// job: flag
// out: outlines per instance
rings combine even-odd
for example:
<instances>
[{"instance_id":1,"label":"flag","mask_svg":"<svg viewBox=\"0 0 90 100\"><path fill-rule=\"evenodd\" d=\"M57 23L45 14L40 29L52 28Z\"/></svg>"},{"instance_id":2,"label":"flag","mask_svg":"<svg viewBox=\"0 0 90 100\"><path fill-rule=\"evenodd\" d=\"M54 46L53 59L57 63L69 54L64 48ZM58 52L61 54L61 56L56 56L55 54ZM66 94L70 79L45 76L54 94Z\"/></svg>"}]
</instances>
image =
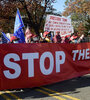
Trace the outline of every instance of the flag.
<instances>
[{"instance_id":1,"label":"flag","mask_svg":"<svg viewBox=\"0 0 90 100\"><path fill-rule=\"evenodd\" d=\"M24 25L22 19L20 15L19 9L17 9L17 12L15 20L14 31L14 36L15 36L20 39L19 40L18 42L21 43L25 43L25 39L23 29Z\"/></svg>"},{"instance_id":2,"label":"flag","mask_svg":"<svg viewBox=\"0 0 90 100\"><path fill-rule=\"evenodd\" d=\"M8 39L5 33L3 31L1 36L2 40L2 43L9 43L10 41L9 37Z\"/></svg>"},{"instance_id":3,"label":"flag","mask_svg":"<svg viewBox=\"0 0 90 100\"><path fill-rule=\"evenodd\" d=\"M84 38L84 34L83 33L79 39L78 39L77 43L81 43L79 42Z\"/></svg>"},{"instance_id":4,"label":"flag","mask_svg":"<svg viewBox=\"0 0 90 100\"><path fill-rule=\"evenodd\" d=\"M77 38L77 36L74 36L74 35L70 37L71 42L72 40Z\"/></svg>"},{"instance_id":5,"label":"flag","mask_svg":"<svg viewBox=\"0 0 90 100\"><path fill-rule=\"evenodd\" d=\"M27 27L25 33L26 38L25 39L25 40L27 44L29 40L33 35L30 30L28 26Z\"/></svg>"}]
</instances>

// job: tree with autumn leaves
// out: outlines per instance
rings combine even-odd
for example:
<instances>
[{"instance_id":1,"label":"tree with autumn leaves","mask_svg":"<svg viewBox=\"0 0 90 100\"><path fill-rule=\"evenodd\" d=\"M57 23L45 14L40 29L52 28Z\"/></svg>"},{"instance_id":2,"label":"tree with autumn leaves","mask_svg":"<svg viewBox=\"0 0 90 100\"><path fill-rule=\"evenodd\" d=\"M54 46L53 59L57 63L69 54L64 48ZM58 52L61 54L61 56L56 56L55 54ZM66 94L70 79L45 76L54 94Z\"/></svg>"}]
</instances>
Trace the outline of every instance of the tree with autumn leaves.
<instances>
[{"instance_id":1,"label":"tree with autumn leaves","mask_svg":"<svg viewBox=\"0 0 90 100\"><path fill-rule=\"evenodd\" d=\"M41 29L43 28L44 24L44 20L43 20L45 16L46 13L48 12L52 12L54 10L52 4L56 1L54 0L0 0L0 27L3 31L4 29L4 32L11 32L9 31L13 32L14 23L16 14L16 8L19 8L20 12L23 17L23 20L26 26L28 24L32 30L30 31L32 31L38 35L39 35Z\"/></svg>"},{"instance_id":2,"label":"tree with autumn leaves","mask_svg":"<svg viewBox=\"0 0 90 100\"><path fill-rule=\"evenodd\" d=\"M89 26L90 24L90 20L89 22L90 18L90 0L66 0L65 4L66 6L65 11L63 13L64 16L71 16L72 22L73 25L75 30L79 32L80 34L84 34L88 35L89 30L90 31L87 27L86 29L87 25Z\"/></svg>"}]
</instances>

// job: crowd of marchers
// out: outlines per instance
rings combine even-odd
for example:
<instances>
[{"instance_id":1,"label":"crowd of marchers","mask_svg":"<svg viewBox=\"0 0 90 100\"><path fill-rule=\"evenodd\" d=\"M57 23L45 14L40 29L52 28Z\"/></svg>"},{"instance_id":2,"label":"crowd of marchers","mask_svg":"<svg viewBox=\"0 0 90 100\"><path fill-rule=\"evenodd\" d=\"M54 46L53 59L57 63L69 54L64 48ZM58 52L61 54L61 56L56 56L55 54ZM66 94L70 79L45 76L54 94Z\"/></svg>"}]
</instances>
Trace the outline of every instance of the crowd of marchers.
<instances>
[{"instance_id":1,"label":"crowd of marchers","mask_svg":"<svg viewBox=\"0 0 90 100\"><path fill-rule=\"evenodd\" d=\"M41 32L40 35L41 36L38 36L32 33L31 32L29 28L27 28L25 32L25 43L80 43L84 37L84 35L81 35L79 38L77 34L73 33L74 34L64 36L64 38L62 38L61 33L58 31L57 31L53 34L54 33L50 31L46 31L42 34ZM11 40L7 43L19 43L20 38L17 37L12 35L12 36L7 37Z\"/></svg>"},{"instance_id":2,"label":"crowd of marchers","mask_svg":"<svg viewBox=\"0 0 90 100\"><path fill-rule=\"evenodd\" d=\"M35 35L31 33L32 34L27 35L25 38L25 43L80 43L84 37L84 35L83 35L80 37L77 36L77 34L69 35L70 36L65 36L64 39L62 38L59 31L56 31L55 35L53 34L52 33L52 32L45 31L43 34L41 33L43 35L39 36ZM14 36L13 35L10 39L10 42L13 43L18 43L19 38L18 38Z\"/></svg>"},{"instance_id":3,"label":"crowd of marchers","mask_svg":"<svg viewBox=\"0 0 90 100\"><path fill-rule=\"evenodd\" d=\"M35 35L32 33L31 32L29 28L28 26L25 31L25 43L80 43L84 37L84 35L81 35L79 38L77 33L72 33L74 34L67 35L63 37L62 37L60 32L58 31L54 32L48 31L44 31L44 33L40 33L40 36ZM10 40L11 43L18 43L19 38L18 38L14 36L12 36Z\"/></svg>"}]
</instances>

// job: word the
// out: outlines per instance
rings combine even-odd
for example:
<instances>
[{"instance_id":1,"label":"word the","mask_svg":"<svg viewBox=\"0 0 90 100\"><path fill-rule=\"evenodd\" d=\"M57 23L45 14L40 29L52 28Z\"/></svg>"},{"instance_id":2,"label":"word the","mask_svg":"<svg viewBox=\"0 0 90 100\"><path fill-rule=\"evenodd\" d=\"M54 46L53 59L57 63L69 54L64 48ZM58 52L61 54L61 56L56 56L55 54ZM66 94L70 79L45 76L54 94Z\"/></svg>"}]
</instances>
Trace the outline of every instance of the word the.
<instances>
[{"instance_id":1,"label":"word the","mask_svg":"<svg viewBox=\"0 0 90 100\"><path fill-rule=\"evenodd\" d=\"M73 55L73 61L78 60L90 59L90 49L84 49L80 50L74 50L72 51Z\"/></svg>"}]
</instances>

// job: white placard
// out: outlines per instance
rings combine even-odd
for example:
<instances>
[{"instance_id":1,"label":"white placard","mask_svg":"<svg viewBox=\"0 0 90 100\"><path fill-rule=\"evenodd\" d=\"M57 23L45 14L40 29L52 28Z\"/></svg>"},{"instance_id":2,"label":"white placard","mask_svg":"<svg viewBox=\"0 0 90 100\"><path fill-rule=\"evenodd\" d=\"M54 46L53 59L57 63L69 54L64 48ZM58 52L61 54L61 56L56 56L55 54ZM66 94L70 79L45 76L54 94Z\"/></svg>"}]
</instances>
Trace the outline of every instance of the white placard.
<instances>
[{"instance_id":1,"label":"white placard","mask_svg":"<svg viewBox=\"0 0 90 100\"><path fill-rule=\"evenodd\" d=\"M57 31L59 31L61 36L63 37L64 36L69 35L74 32L73 27L71 23L71 19L69 18L63 17L52 15L47 15L45 24L44 29L44 31L53 31L55 33Z\"/></svg>"}]
</instances>

